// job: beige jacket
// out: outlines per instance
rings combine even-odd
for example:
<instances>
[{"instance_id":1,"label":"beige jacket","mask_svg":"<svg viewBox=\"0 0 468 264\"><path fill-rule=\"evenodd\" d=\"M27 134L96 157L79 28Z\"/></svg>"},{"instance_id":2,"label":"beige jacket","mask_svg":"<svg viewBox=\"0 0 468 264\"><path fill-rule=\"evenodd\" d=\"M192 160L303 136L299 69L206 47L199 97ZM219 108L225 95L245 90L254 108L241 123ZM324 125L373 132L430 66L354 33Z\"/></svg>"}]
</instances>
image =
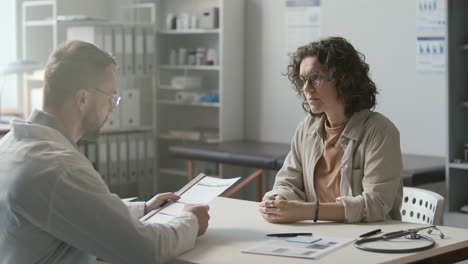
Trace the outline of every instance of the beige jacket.
<instances>
[{"instance_id":1,"label":"beige jacket","mask_svg":"<svg viewBox=\"0 0 468 264\"><path fill-rule=\"evenodd\" d=\"M337 198L337 202L341 202L345 209L345 221L350 223L359 222L369 222L380 221L388 218L401 220L400 211L402 196L402 183L401 176L402 162L400 146L399 132L392 122L380 113L364 110L355 114L351 117L340 138L344 151L342 161L340 191L342 196ZM273 189L265 195L280 195L290 200L316 201L316 194L314 188L314 169L316 164L323 152L323 144L322 133L325 116L315 117L309 115L303 119L297 128L292 142L290 151L281 170L277 174Z\"/></svg>"}]
</instances>

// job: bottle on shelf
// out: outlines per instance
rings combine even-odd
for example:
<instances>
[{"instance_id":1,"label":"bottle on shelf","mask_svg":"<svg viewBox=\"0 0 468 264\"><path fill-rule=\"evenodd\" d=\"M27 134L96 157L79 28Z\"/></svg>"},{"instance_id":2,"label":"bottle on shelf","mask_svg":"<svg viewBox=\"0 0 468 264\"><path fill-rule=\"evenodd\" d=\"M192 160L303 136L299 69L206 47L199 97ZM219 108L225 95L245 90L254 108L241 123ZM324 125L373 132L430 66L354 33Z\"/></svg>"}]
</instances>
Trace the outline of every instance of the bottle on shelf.
<instances>
[{"instance_id":1,"label":"bottle on shelf","mask_svg":"<svg viewBox=\"0 0 468 264\"><path fill-rule=\"evenodd\" d=\"M178 53L178 65L186 65L187 51L187 49L185 48L179 48Z\"/></svg>"},{"instance_id":2,"label":"bottle on shelf","mask_svg":"<svg viewBox=\"0 0 468 264\"><path fill-rule=\"evenodd\" d=\"M196 65L205 65L205 48L197 48L196 51Z\"/></svg>"},{"instance_id":3,"label":"bottle on shelf","mask_svg":"<svg viewBox=\"0 0 468 264\"><path fill-rule=\"evenodd\" d=\"M188 54L188 65L196 65L196 50L191 50Z\"/></svg>"},{"instance_id":4,"label":"bottle on shelf","mask_svg":"<svg viewBox=\"0 0 468 264\"><path fill-rule=\"evenodd\" d=\"M176 65L177 63L177 53L175 49L171 49L170 53L169 54L169 65Z\"/></svg>"},{"instance_id":5,"label":"bottle on shelf","mask_svg":"<svg viewBox=\"0 0 468 264\"><path fill-rule=\"evenodd\" d=\"M182 13L177 16L176 25L176 29L182 31L188 30L189 28L189 19L190 19L188 14L186 13Z\"/></svg>"},{"instance_id":6,"label":"bottle on shelf","mask_svg":"<svg viewBox=\"0 0 468 264\"><path fill-rule=\"evenodd\" d=\"M214 48L210 48L207 50L206 59L206 64L209 65L217 65L217 54L215 49Z\"/></svg>"},{"instance_id":7,"label":"bottle on shelf","mask_svg":"<svg viewBox=\"0 0 468 264\"><path fill-rule=\"evenodd\" d=\"M198 16L194 14L190 17L190 29L198 29L199 25L198 27Z\"/></svg>"},{"instance_id":8,"label":"bottle on shelf","mask_svg":"<svg viewBox=\"0 0 468 264\"><path fill-rule=\"evenodd\" d=\"M176 18L175 14L171 13L168 13L166 17L166 30L172 30L176 29Z\"/></svg>"}]
</instances>

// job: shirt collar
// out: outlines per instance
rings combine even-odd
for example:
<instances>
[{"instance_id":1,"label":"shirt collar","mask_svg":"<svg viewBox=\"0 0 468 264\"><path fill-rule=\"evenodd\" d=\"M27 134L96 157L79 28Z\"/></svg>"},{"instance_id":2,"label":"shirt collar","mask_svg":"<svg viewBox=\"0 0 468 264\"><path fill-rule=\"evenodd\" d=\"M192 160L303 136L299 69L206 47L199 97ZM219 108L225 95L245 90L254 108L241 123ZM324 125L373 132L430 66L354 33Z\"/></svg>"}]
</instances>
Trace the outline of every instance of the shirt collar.
<instances>
[{"instance_id":1,"label":"shirt collar","mask_svg":"<svg viewBox=\"0 0 468 264\"><path fill-rule=\"evenodd\" d=\"M349 120L342 134L342 136L344 136L349 138L353 140L357 140L361 134L364 127L364 123L367 119L370 113L370 110L366 109L365 109L358 112L354 113Z\"/></svg>"},{"instance_id":2,"label":"shirt collar","mask_svg":"<svg viewBox=\"0 0 468 264\"><path fill-rule=\"evenodd\" d=\"M40 110L35 109L31 114L29 118L28 117L28 122L31 123L45 126L58 130L62 135L66 137L75 148L78 149L78 147L63 125L57 118L50 114Z\"/></svg>"},{"instance_id":3,"label":"shirt collar","mask_svg":"<svg viewBox=\"0 0 468 264\"><path fill-rule=\"evenodd\" d=\"M322 137L323 130L324 128L324 124L326 116L327 115L323 114L319 116L312 116L312 118L316 118L320 120L317 122L313 122L313 124L310 128L306 133L309 134L316 134L320 137Z\"/></svg>"},{"instance_id":4,"label":"shirt collar","mask_svg":"<svg viewBox=\"0 0 468 264\"><path fill-rule=\"evenodd\" d=\"M363 129L363 125L369 114L371 110L365 109L358 112L354 113L349 120L347 124L342 133L342 136L346 137L353 140L357 140ZM313 125L307 133L309 134L314 133L321 137L324 129L326 115L322 114L319 118L321 119Z\"/></svg>"}]
</instances>

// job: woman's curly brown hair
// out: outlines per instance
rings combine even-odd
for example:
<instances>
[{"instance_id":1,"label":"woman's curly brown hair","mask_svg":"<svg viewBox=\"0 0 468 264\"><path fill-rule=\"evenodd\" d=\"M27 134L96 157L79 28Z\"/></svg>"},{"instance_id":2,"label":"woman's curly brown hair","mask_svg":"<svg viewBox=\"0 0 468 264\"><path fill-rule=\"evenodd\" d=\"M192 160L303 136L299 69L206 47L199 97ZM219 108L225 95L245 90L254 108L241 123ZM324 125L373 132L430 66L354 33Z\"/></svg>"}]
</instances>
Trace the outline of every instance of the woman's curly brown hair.
<instances>
[{"instance_id":1,"label":"woman's curly brown hair","mask_svg":"<svg viewBox=\"0 0 468 264\"><path fill-rule=\"evenodd\" d=\"M300 76L300 65L303 59L311 56L317 58L319 62L329 74L330 78L335 81L338 97L345 105L345 115L350 118L354 112L358 112L364 109L374 109L376 102L376 96L378 92L374 83L369 76L369 66L365 61L365 56L361 53L355 50L353 46L345 39L340 37L331 37L299 47L297 51L290 56L290 63L287 67L288 71L287 75L289 80L294 84L294 80ZM302 89L293 85L299 97L303 99L302 107L307 112L313 115L306 100Z\"/></svg>"}]
</instances>

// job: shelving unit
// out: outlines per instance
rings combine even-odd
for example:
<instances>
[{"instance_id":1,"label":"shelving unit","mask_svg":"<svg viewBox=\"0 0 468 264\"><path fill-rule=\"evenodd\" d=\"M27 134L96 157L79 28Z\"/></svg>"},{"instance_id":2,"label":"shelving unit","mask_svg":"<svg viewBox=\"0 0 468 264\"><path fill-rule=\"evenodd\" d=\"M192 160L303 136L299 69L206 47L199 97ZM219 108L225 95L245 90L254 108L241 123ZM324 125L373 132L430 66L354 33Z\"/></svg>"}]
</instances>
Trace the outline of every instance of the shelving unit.
<instances>
[{"instance_id":1,"label":"shelving unit","mask_svg":"<svg viewBox=\"0 0 468 264\"><path fill-rule=\"evenodd\" d=\"M221 106L220 105L219 103L205 103L201 102L197 103L183 103L175 101L163 100L158 101L159 104L174 105L184 106L203 107L213 107L217 108Z\"/></svg>"},{"instance_id":2,"label":"shelving unit","mask_svg":"<svg viewBox=\"0 0 468 264\"><path fill-rule=\"evenodd\" d=\"M208 65L159 65L159 69L162 70L182 70L187 71L191 70L192 71L218 71L220 70L220 66L216 65L212 66Z\"/></svg>"},{"instance_id":3,"label":"shelving unit","mask_svg":"<svg viewBox=\"0 0 468 264\"><path fill-rule=\"evenodd\" d=\"M94 142L79 141L79 146L82 151L92 162L112 191L123 197L134 196L147 197L155 193L158 187L155 175L156 161L155 157L156 135L155 113L156 109L156 76L155 67L156 5L154 1L142 4L140 0L104 0L96 2L92 0L84 0L79 3L73 0L20 0L18 4L20 8L21 26L22 59L38 61L45 65L48 56L59 44L69 38L70 29L78 29L72 38L92 43L112 54L118 62L117 79L119 93L123 98L122 103L101 131L101 136ZM26 117L32 109L30 105L31 99L30 82L43 82L42 78L24 75L21 99L23 97L22 107ZM133 66L130 70L123 64L124 61L133 61ZM143 56L142 52L146 52L152 50L151 56ZM121 33L120 41L115 37ZM113 122L118 118L120 122Z\"/></svg>"},{"instance_id":4,"label":"shelving unit","mask_svg":"<svg viewBox=\"0 0 468 264\"><path fill-rule=\"evenodd\" d=\"M188 90L182 87L174 87L170 85L168 85L160 84L158 88L158 89L162 90L175 91L185 91ZM194 91L198 91L202 89L200 88L198 89L191 89Z\"/></svg>"},{"instance_id":5,"label":"shelving unit","mask_svg":"<svg viewBox=\"0 0 468 264\"><path fill-rule=\"evenodd\" d=\"M164 174L177 176L182 177L186 177L186 171L184 170L168 169L164 168L160 168L159 171L160 173L164 173Z\"/></svg>"},{"instance_id":6,"label":"shelving unit","mask_svg":"<svg viewBox=\"0 0 468 264\"><path fill-rule=\"evenodd\" d=\"M117 70L117 81L120 93L126 93L132 89L139 89L139 110L141 114L139 126L123 127L106 126L103 131L104 136L90 148L98 152L90 151L86 148L86 153L94 153L92 158L101 159L102 151L97 151L102 143L108 144L103 149L111 154L112 162L132 155L131 144L124 146L120 143L135 137L139 138L144 137L144 146L138 145L138 151L143 152L147 158L140 173L150 174L151 178L140 183L141 193L145 194L166 191L175 191L185 184L185 177L175 177L185 175L186 169L185 161L170 157L167 149L170 145L191 140L200 142L217 142L244 138L244 60L244 0L104 0L96 2L92 0L81 0L85 3L72 0L19 0L18 8L22 21L22 59L28 59L45 63L51 50L67 38L67 29L71 26L96 27L96 32L111 28L113 38L130 30L140 29L153 31L155 35L153 40L154 56L144 60L154 60L153 68L148 72L135 72L131 74L123 67ZM184 13L193 16L198 15L203 9L218 7L219 25L213 28L200 27L181 30L167 29L166 24L168 14L179 15ZM169 51L184 48L190 51L200 48L216 50L213 64L188 65L188 61L182 65L169 64ZM198 89L186 89L172 84L171 79L176 76L201 78L202 83ZM110 181L111 176L118 172L110 170L119 167L119 171L130 169L130 165L101 166L95 161L98 171L103 167L107 170L105 179ZM199 139L175 136L170 131L193 131L204 133ZM123 51L118 52L116 43L111 48L94 43L106 50L114 50L113 54L117 59L120 67L128 58L123 57ZM63 17L77 15L98 19L91 21L64 21ZM211 164L200 164L199 171L214 171L222 173L222 168L216 168ZM192 93L199 94L201 99L191 101L180 97L181 93ZM118 111L127 112L125 96ZM105 38L96 37L96 42L106 42ZM113 181L114 186L121 184L121 180ZM133 181L135 176L129 172L128 176ZM116 31L112 26L122 26ZM122 191L122 195L134 195ZM124 189L114 188L117 193ZM128 45L124 42L122 50ZM114 142L113 137L119 138Z\"/></svg>"},{"instance_id":7,"label":"shelving unit","mask_svg":"<svg viewBox=\"0 0 468 264\"><path fill-rule=\"evenodd\" d=\"M165 34L167 34L184 35L193 34L219 34L221 30L217 29L190 29L188 30L162 30L157 33L164 35Z\"/></svg>"},{"instance_id":8,"label":"shelving unit","mask_svg":"<svg viewBox=\"0 0 468 264\"><path fill-rule=\"evenodd\" d=\"M160 191L172 191L181 187L186 182L186 177L174 177L187 174L185 161L171 157L168 152L168 147L179 142L193 141L204 142L218 142L228 140L242 139L244 135L244 112L243 108L244 88L243 58L244 50L244 0L157 0L158 12L157 18L158 24L158 55L157 124L158 142L157 155L160 166L159 173ZM199 13L204 9L219 7L219 26L214 28L193 28L181 30L166 28L168 17L181 15L196 16L200 19ZM213 65L186 65L170 64L169 54L172 50L177 51L182 48L187 50L187 54L194 51L198 48L212 49L216 51L217 62ZM202 85L198 88L192 89L174 88L171 84L171 79L177 76L186 78L189 76L202 79ZM202 102L197 99L184 101L175 99L175 95L183 92L195 94L214 94L218 96L219 101ZM196 137L176 136L172 135L167 131L186 131L195 133L206 130L210 131L210 137ZM219 171L214 164L201 164L198 170L223 173L222 166Z\"/></svg>"},{"instance_id":9,"label":"shelving unit","mask_svg":"<svg viewBox=\"0 0 468 264\"><path fill-rule=\"evenodd\" d=\"M448 72L447 76L448 88L448 152L447 175L447 204L448 210L451 215L455 214L457 217L466 219L465 223L468 223L468 218L466 214L458 213L461 206L468 204L468 192L466 188L468 185L468 160L465 160L464 153L464 147L468 140L468 75L465 73L468 68L468 2L463 0L447 1L448 35Z\"/></svg>"},{"instance_id":10,"label":"shelving unit","mask_svg":"<svg viewBox=\"0 0 468 264\"><path fill-rule=\"evenodd\" d=\"M450 168L457 169L468 170L468 163L449 163L448 166Z\"/></svg>"},{"instance_id":11,"label":"shelving unit","mask_svg":"<svg viewBox=\"0 0 468 264\"><path fill-rule=\"evenodd\" d=\"M48 48L54 49L57 44L57 4L56 0L48 0L46 1L23 1L21 4L21 54L22 58L45 63L47 57L46 50ZM36 76L31 76L27 74L23 75L22 89L18 90L19 98L23 98L19 102L19 108L22 109L25 119L29 114L31 110L31 92L29 82L32 81L38 82L42 80ZM35 44L35 48L42 51L35 52L29 48L31 39L34 39ZM35 37L44 33L51 38L41 38L39 42Z\"/></svg>"}]
</instances>

